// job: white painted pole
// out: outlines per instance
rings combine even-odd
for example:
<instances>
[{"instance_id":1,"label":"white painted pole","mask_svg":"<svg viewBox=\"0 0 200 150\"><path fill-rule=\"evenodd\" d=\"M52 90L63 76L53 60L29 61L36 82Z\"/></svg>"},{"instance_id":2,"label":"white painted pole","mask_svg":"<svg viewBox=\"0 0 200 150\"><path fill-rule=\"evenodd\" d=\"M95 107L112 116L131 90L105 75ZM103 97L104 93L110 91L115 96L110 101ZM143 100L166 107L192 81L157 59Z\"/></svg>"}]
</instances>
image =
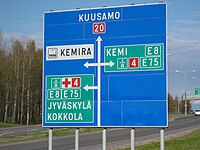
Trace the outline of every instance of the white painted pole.
<instances>
[{"instance_id":1,"label":"white painted pole","mask_svg":"<svg viewBox=\"0 0 200 150\"><path fill-rule=\"evenodd\" d=\"M98 91L97 96L98 94L98 101L97 99L98 103L97 114L98 114L97 119L97 126L100 127L101 125L100 121L101 117L100 113L101 105L101 67L99 64L97 68L98 68L98 83L97 81L98 87ZM98 45L98 64L102 63L101 62L101 42L102 40L100 36L99 36L96 41L97 41Z\"/></svg>"},{"instance_id":2,"label":"white painted pole","mask_svg":"<svg viewBox=\"0 0 200 150\"><path fill-rule=\"evenodd\" d=\"M49 146L48 150L52 150L52 142L53 136L52 131L53 133L53 128L50 128L49 131Z\"/></svg>"},{"instance_id":3,"label":"white painted pole","mask_svg":"<svg viewBox=\"0 0 200 150\"><path fill-rule=\"evenodd\" d=\"M106 150L106 128L104 128L102 132L102 150Z\"/></svg>"},{"instance_id":4,"label":"white painted pole","mask_svg":"<svg viewBox=\"0 0 200 150\"><path fill-rule=\"evenodd\" d=\"M78 150L79 148L79 128L76 128L75 131L75 150Z\"/></svg>"},{"instance_id":5,"label":"white painted pole","mask_svg":"<svg viewBox=\"0 0 200 150\"><path fill-rule=\"evenodd\" d=\"M135 150L135 129L133 127L131 130L131 134L130 132L131 136L131 150Z\"/></svg>"},{"instance_id":6,"label":"white painted pole","mask_svg":"<svg viewBox=\"0 0 200 150\"><path fill-rule=\"evenodd\" d=\"M160 150L164 150L164 128L161 128L160 131Z\"/></svg>"}]
</instances>

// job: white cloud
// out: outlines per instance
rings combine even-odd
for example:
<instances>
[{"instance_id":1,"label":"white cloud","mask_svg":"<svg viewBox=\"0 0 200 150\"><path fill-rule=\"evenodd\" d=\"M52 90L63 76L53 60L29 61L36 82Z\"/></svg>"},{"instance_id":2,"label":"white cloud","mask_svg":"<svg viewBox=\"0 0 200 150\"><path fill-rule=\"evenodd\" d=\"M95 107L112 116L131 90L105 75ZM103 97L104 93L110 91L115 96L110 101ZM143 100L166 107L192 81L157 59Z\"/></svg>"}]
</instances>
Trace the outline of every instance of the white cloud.
<instances>
[{"instance_id":1,"label":"white cloud","mask_svg":"<svg viewBox=\"0 0 200 150\"><path fill-rule=\"evenodd\" d=\"M169 24L169 28L170 34L174 36L175 37L181 38L182 39L189 40L193 39L194 40L199 40L200 38L200 21L198 20L179 20L175 21L171 21Z\"/></svg>"},{"instance_id":2,"label":"white cloud","mask_svg":"<svg viewBox=\"0 0 200 150\"><path fill-rule=\"evenodd\" d=\"M31 33L35 31L40 32L41 32L43 27L42 18L41 21L39 23L35 22L33 23L29 21L25 20L14 19L12 20L4 20L4 22L5 23L1 24L1 28L6 31L16 31L21 33L24 32L27 34L27 33Z\"/></svg>"},{"instance_id":3,"label":"white cloud","mask_svg":"<svg viewBox=\"0 0 200 150\"><path fill-rule=\"evenodd\" d=\"M30 38L34 40L36 44L37 48L43 48L43 37L42 33L38 33L36 34L30 35Z\"/></svg>"},{"instance_id":4,"label":"white cloud","mask_svg":"<svg viewBox=\"0 0 200 150\"><path fill-rule=\"evenodd\" d=\"M188 25L199 25L200 23L200 21L196 20L177 20L179 21L174 21L174 23L179 23L183 25L183 24Z\"/></svg>"},{"instance_id":5,"label":"white cloud","mask_svg":"<svg viewBox=\"0 0 200 150\"><path fill-rule=\"evenodd\" d=\"M9 46L10 44L11 46L11 42L15 40L19 40L23 42L27 42L29 39L30 41L30 39L35 41L37 49L38 48L43 48L43 38L42 33L38 33L30 35L25 35L21 33L4 33L4 35Z\"/></svg>"},{"instance_id":6,"label":"white cloud","mask_svg":"<svg viewBox=\"0 0 200 150\"><path fill-rule=\"evenodd\" d=\"M197 11L196 14L197 17L200 17L200 11Z\"/></svg>"},{"instance_id":7,"label":"white cloud","mask_svg":"<svg viewBox=\"0 0 200 150\"><path fill-rule=\"evenodd\" d=\"M186 72L190 71L194 69L197 71L194 73L189 73L187 76L187 91L193 91L195 86L197 86L197 80L193 80L192 77L195 76L199 78L200 70L200 43L200 39L198 40L192 40L194 39L187 40L179 38L176 37L175 34L170 34L169 38L168 39L168 51L170 54L168 61L169 69L169 91L173 96L178 95L179 97L184 94L183 93L184 88L184 83L185 83L183 74L179 73L175 73L175 70L181 70L185 72Z\"/></svg>"},{"instance_id":8,"label":"white cloud","mask_svg":"<svg viewBox=\"0 0 200 150\"><path fill-rule=\"evenodd\" d=\"M195 104L200 104L200 101L198 100L196 100L192 103Z\"/></svg>"},{"instance_id":9,"label":"white cloud","mask_svg":"<svg viewBox=\"0 0 200 150\"><path fill-rule=\"evenodd\" d=\"M178 39L174 37L169 36L168 41L168 46L169 44L168 50L169 48L170 57L172 57L172 61L176 63L173 63L173 65L179 65L183 66L183 62L181 61L184 61L184 63L187 67L187 65L191 65L191 63L198 62L200 62L200 39L198 40L186 40Z\"/></svg>"}]
</instances>

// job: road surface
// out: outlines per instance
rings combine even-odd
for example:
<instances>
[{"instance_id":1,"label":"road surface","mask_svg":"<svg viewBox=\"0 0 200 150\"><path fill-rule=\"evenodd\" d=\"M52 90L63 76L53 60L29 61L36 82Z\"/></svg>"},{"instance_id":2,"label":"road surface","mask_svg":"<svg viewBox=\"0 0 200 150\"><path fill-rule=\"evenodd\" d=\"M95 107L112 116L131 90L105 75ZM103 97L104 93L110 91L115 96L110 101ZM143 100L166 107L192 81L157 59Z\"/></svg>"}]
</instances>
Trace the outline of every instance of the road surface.
<instances>
[{"instance_id":1,"label":"road surface","mask_svg":"<svg viewBox=\"0 0 200 150\"><path fill-rule=\"evenodd\" d=\"M174 135L195 129L200 128L200 117L196 116L187 116L189 117L184 117L176 119L173 121L169 123L169 127L165 129L165 133L166 137L170 136L171 135L175 136ZM125 128L121 129L117 128L119 129L108 129L107 134L107 147L108 149L120 147L131 144L130 143L130 130L129 128ZM101 139L102 133L100 132L98 133L94 133L82 134L80 137L80 150L96 150L101 149L102 137ZM42 140L38 141L34 141L16 144L5 145L1 145L0 148L2 150L22 150L20 149L27 150L41 150L48 149L48 141L46 140ZM160 130L159 128L137 128L135 129L136 133L136 143L148 141L146 140L154 140L155 138L159 138L159 134ZM56 150L69 150L74 149L74 136L67 136L69 137L54 138L53 141L53 149Z\"/></svg>"},{"instance_id":2,"label":"road surface","mask_svg":"<svg viewBox=\"0 0 200 150\"><path fill-rule=\"evenodd\" d=\"M37 132L47 131L49 129L45 128L41 128L43 127L40 125L35 125L33 126L22 126L18 127L4 128L0 128L0 137L3 136L14 136L19 134L23 134Z\"/></svg>"}]
</instances>

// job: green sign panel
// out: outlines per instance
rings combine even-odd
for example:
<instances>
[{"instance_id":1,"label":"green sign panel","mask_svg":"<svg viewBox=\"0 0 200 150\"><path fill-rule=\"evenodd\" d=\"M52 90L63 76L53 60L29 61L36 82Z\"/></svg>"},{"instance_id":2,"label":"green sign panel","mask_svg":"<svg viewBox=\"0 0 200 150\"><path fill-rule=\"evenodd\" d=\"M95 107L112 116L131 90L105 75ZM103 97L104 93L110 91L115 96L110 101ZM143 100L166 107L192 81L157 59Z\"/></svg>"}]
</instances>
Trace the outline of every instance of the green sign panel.
<instances>
[{"instance_id":1,"label":"green sign panel","mask_svg":"<svg viewBox=\"0 0 200 150\"><path fill-rule=\"evenodd\" d=\"M200 88L195 88L195 95L200 95Z\"/></svg>"},{"instance_id":2,"label":"green sign panel","mask_svg":"<svg viewBox=\"0 0 200 150\"><path fill-rule=\"evenodd\" d=\"M111 72L130 71L142 71L159 70L163 70L164 68L164 55L163 53L164 49L164 45L162 44L143 44L139 45L127 45L109 46L105 46L104 49L104 62L109 62L111 61L115 64L111 67L107 66L105 68L105 72Z\"/></svg>"},{"instance_id":3,"label":"green sign panel","mask_svg":"<svg viewBox=\"0 0 200 150\"><path fill-rule=\"evenodd\" d=\"M46 79L47 83L46 88L46 99L47 97L46 104L46 122L53 123L57 122L74 123L89 123L93 122L94 114L94 95L93 90L87 90L87 91L83 88L86 86L93 86L94 82L94 76L92 75L63 75L61 76L47 76Z\"/></svg>"}]
</instances>

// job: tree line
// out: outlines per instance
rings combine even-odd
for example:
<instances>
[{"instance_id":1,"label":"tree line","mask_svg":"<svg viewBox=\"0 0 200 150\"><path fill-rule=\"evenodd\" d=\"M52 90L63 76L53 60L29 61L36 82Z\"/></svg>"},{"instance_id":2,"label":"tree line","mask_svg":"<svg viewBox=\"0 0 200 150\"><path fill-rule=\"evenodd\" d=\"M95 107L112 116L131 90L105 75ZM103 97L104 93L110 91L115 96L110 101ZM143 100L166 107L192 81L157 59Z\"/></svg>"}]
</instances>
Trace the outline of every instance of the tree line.
<instances>
[{"instance_id":1,"label":"tree line","mask_svg":"<svg viewBox=\"0 0 200 150\"><path fill-rule=\"evenodd\" d=\"M0 33L0 122L16 123L23 124L36 124L41 123L42 109L42 49L37 49L34 40L26 40L12 39L8 45L2 33Z\"/></svg>"},{"instance_id":2,"label":"tree line","mask_svg":"<svg viewBox=\"0 0 200 150\"><path fill-rule=\"evenodd\" d=\"M30 39L29 40L13 39L8 45L2 33L0 31L0 122L14 123L23 124L37 124L41 123L42 119L42 74L43 50L39 48L36 48L35 41ZM168 95L168 107L169 113L177 113L178 111L183 114L184 110L184 101L178 101L178 97L173 98L169 93ZM187 102L189 111L191 107L190 102Z\"/></svg>"},{"instance_id":3,"label":"tree line","mask_svg":"<svg viewBox=\"0 0 200 150\"><path fill-rule=\"evenodd\" d=\"M174 98L173 97L171 94L168 94L168 109L169 113L180 113L180 114L185 112L185 102L184 100L179 100L177 96ZM191 105L190 101L188 101L186 102L187 104L187 111L188 113L191 109Z\"/></svg>"}]
</instances>

